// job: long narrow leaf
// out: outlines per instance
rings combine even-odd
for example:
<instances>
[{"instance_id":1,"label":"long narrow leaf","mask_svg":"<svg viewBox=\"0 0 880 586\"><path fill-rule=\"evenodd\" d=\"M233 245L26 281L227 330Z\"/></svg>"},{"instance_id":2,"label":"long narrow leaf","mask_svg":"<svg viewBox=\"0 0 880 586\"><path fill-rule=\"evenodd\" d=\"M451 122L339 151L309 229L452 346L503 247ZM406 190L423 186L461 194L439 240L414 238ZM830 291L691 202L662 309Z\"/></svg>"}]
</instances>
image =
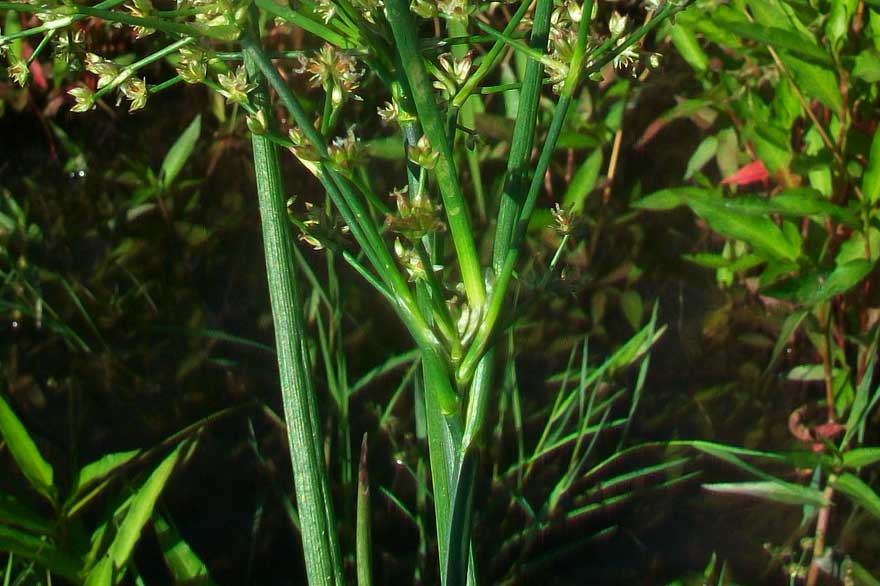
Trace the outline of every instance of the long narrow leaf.
<instances>
[{"instance_id":1,"label":"long narrow leaf","mask_svg":"<svg viewBox=\"0 0 880 586\"><path fill-rule=\"evenodd\" d=\"M54 483L53 468L43 457L33 439L21 421L4 398L0 394L0 433L5 441L12 456L21 471L35 490L54 503L56 497Z\"/></svg>"}]
</instances>

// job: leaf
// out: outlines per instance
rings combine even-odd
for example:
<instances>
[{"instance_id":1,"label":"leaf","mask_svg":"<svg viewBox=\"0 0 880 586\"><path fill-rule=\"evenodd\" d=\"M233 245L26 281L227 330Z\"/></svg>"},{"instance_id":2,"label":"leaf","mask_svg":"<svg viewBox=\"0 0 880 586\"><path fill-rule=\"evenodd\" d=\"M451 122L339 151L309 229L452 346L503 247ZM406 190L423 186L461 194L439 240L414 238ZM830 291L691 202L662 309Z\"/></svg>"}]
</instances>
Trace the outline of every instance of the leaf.
<instances>
[{"instance_id":1,"label":"leaf","mask_svg":"<svg viewBox=\"0 0 880 586\"><path fill-rule=\"evenodd\" d=\"M880 255L880 230L872 226L869 229L867 240L863 232L855 232L850 235L849 239L842 243L835 259L836 266L859 260L877 259Z\"/></svg>"},{"instance_id":2,"label":"leaf","mask_svg":"<svg viewBox=\"0 0 880 586\"><path fill-rule=\"evenodd\" d=\"M715 157L718 146L718 139L714 136L709 136L702 141L694 151L687 164L684 180L690 179L696 172L700 170L711 160Z\"/></svg>"},{"instance_id":3,"label":"leaf","mask_svg":"<svg viewBox=\"0 0 880 586\"><path fill-rule=\"evenodd\" d=\"M765 26L757 23L741 22L722 22L720 24L738 36L758 42L763 45L786 50L791 52L810 61L825 65L830 65L832 61L830 56L821 48L811 36L772 26Z\"/></svg>"},{"instance_id":4,"label":"leaf","mask_svg":"<svg viewBox=\"0 0 880 586\"><path fill-rule=\"evenodd\" d=\"M122 568L128 560L143 528L152 515L153 509L171 474L179 458L183 444L179 444L154 470L134 495L123 520L109 548L109 555L115 568Z\"/></svg>"},{"instance_id":5,"label":"leaf","mask_svg":"<svg viewBox=\"0 0 880 586\"><path fill-rule=\"evenodd\" d=\"M819 507L827 504L821 491L808 487L779 480L773 481L762 481L731 483L722 483L706 484L702 487L714 492L751 496L785 504L800 505L809 505Z\"/></svg>"},{"instance_id":6,"label":"leaf","mask_svg":"<svg viewBox=\"0 0 880 586\"><path fill-rule=\"evenodd\" d=\"M839 112L842 107L842 98L837 77L833 70L829 67L807 62L790 55L782 54L780 58L792 74L795 82L799 89L807 96L818 100L830 108L833 113Z\"/></svg>"},{"instance_id":7,"label":"leaf","mask_svg":"<svg viewBox=\"0 0 880 586\"><path fill-rule=\"evenodd\" d=\"M875 83L880 81L880 52L872 48L860 52L855 58L854 66L852 71L852 75L869 83Z\"/></svg>"},{"instance_id":8,"label":"leaf","mask_svg":"<svg viewBox=\"0 0 880 586\"><path fill-rule=\"evenodd\" d=\"M730 175L725 177L721 180L721 184L726 185L746 185L761 182L766 182L769 178L769 174L762 160L757 160L743 166Z\"/></svg>"},{"instance_id":9,"label":"leaf","mask_svg":"<svg viewBox=\"0 0 880 586\"><path fill-rule=\"evenodd\" d=\"M814 271L792 278L762 289L763 294L779 299L794 301L806 306L812 306L835 296L843 294L856 285L872 271L873 263L863 260L857 260L839 266L830 272L824 271Z\"/></svg>"},{"instance_id":10,"label":"leaf","mask_svg":"<svg viewBox=\"0 0 880 586\"><path fill-rule=\"evenodd\" d=\"M210 575L204 563L181 536L177 530L158 512L153 513L153 526L161 548L165 562L176 584L184 584L188 586L211 586L215 584Z\"/></svg>"},{"instance_id":11,"label":"leaf","mask_svg":"<svg viewBox=\"0 0 880 586\"><path fill-rule=\"evenodd\" d=\"M95 565L89 573L85 581L84 586L113 586L113 566L112 561L109 556L105 556Z\"/></svg>"},{"instance_id":12,"label":"leaf","mask_svg":"<svg viewBox=\"0 0 880 586\"><path fill-rule=\"evenodd\" d=\"M873 206L880 198L880 130L876 130L871 145L867 168L866 168L862 178L862 192L864 200Z\"/></svg>"},{"instance_id":13,"label":"leaf","mask_svg":"<svg viewBox=\"0 0 880 586\"><path fill-rule=\"evenodd\" d=\"M637 291L629 289L621 293L620 302L621 308L626 319L634 331L637 331L641 325L644 309L643 300Z\"/></svg>"},{"instance_id":14,"label":"leaf","mask_svg":"<svg viewBox=\"0 0 880 586\"><path fill-rule=\"evenodd\" d=\"M81 469L77 475L73 490L74 498L82 493L91 486L101 480L108 476L119 468L127 463L140 453L139 449L130 451L106 454L97 460L88 464Z\"/></svg>"},{"instance_id":15,"label":"leaf","mask_svg":"<svg viewBox=\"0 0 880 586\"><path fill-rule=\"evenodd\" d=\"M670 38L678 53L696 72L704 72L708 67L708 57L701 47L692 29L685 27L683 22L679 21L669 28L669 32Z\"/></svg>"},{"instance_id":16,"label":"leaf","mask_svg":"<svg viewBox=\"0 0 880 586\"><path fill-rule=\"evenodd\" d=\"M587 197L593 190L597 183L603 160L602 151L603 150L596 148L579 167L572 178L571 182L566 190L563 200L563 207L570 208L576 213L582 211Z\"/></svg>"},{"instance_id":17,"label":"leaf","mask_svg":"<svg viewBox=\"0 0 880 586\"><path fill-rule=\"evenodd\" d=\"M755 254L747 254L738 258L729 259L720 254L704 253L698 253L696 254L688 254L682 255L684 259L706 268L715 269L725 269L736 272L745 271L761 264L766 261Z\"/></svg>"},{"instance_id":18,"label":"leaf","mask_svg":"<svg viewBox=\"0 0 880 586\"><path fill-rule=\"evenodd\" d=\"M53 503L55 502L55 490L52 466L44 459L33 439L4 398L0 394L0 434L4 439L13 458L21 471L34 489Z\"/></svg>"},{"instance_id":19,"label":"leaf","mask_svg":"<svg viewBox=\"0 0 880 586\"><path fill-rule=\"evenodd\" d=\"M835 296L840 295L845 293L859 283L870 273L873 268L874 262L863 260L856 260L837 266L825 280L821 283L813 296L807 301L810 305L830 299Z\"/></svg>"},{"instance_id":20,"label":"leaf","mask_svg":"<svg viewBox=\"0 0 880 586\"><path fill-rule=\"evenodd\" d=\"M866 483L856 476L848 473L846 473L835 479L830 479L831 485L837 490L847 495L857 505L863 508L876 518L880 518L880 497Z\"/></svg>"},{"instance_id":21,"label":"leaf","mask_svg":"<svg viewBox=\"0 0 880 586\"><path fill-rule=\"evenodd\" d=\"M843 465L848 468L858 468L872 465L880 461L880 448L876 447L869 447L867 448L859 448L848 451L843 454Z\"/></svg>"},{"instance_id":22,"label":"leaf","mask_svg":"<svg viewBox=\"0 0 880 586\"><path fill-rule=\"evenodd\" d=\"M162 163L159 178L159 183L162 189L168 189L174 181L191 155L198 140L201 130L201 115L199 114L192 121L168 151Z\"/></svg>"}]
</instances>

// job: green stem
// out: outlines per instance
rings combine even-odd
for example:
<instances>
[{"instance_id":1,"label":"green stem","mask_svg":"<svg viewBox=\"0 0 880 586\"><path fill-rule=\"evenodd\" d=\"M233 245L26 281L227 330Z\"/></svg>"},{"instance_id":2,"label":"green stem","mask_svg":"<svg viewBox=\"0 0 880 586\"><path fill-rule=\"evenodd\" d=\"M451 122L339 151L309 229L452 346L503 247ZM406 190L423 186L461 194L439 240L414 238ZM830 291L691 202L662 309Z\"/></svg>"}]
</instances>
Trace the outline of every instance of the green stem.
<instances>
[{"instance_id":1,"label":"green stem","mask_svg":"<svg viewBox=\"0 0 880 586\"><path fill-rule=\"evenodd\" d=\"M76 22L86 18L86 15L78 14L73 14L21 31L5 36L0 36L0 46L17 39L23 38L44 32L56 30L67 27ZM17 11L22 12L41 12L38 10L27 10L26 5L16 2L0 2L0 9ZM122 4L126 0L106 0L96 5L95 8L108 9Z\"/></svg>"},{"instance_id":2,"label":"green stem","mask_svg":"<svg viewBox=\"0 0 880 586\"><path fill-rule=\"evenodd\" d=\"M415 24L407 0L387 0L386 5L386 15L392 30L421 124L431 146L439 155L434 171L440 190L462 277L469 303L475 310L485 303L485 288L467 208L453 159L450 141L436 103L430 80L420 53Z\"/></svg>"},{"instance_id":3,"label":"green stem","mask_svg":"<svg viewBox=\"0 0 880 586\"><path fill-rule=\"evenodd\" d=\"M313 34L322 39L340 48L351 48L353 45L342 35L324 24L307 17L291 9L286 4L279 4L272 0L255 0L256 6L273 16L281 18L286 21Z\"/></svg>"},{"instance_id":4,"label":"green stem","mask_svg":"<svg viewBox=\"0 0 880 586\"><path fill-rule=\"evenodd\" d=\"M523 203L523 189L528 171L528 164L531 154L537 118L544 68L540 60L543 56L547 46L553 2L549 0L538 0L530 44L532 50L538 52L538 58L529 60L526 65L515 126L511 144L511 151L508 159L506 179L499 208L493 254L493 263L496 273L500 272L503 262L511 243L517 220L520 214Z\"/></svg>"},{"instance_id":5,"label":"green stem","mask_svg":"<svg viewBox=\"0 0 880 586\"><path fill-rule=\"evenodd\" d=\"M265 137L252 135L253 149L271 304L273 315L283 403L288 433L288 440L293 468L307 574L310 586L343 586L344 581L332 503L323 455L323 442L321 438L313 381L308 365L307 333L302 313L302 303L294 267L293 239L288 226L286 200L277 147ZM261 80L260 86L254 93L255 102L267 113L269 101L265 81ZM245 64L251 76L256 77L259 71L253 60L246 54Z\"/></svg>"},{"instance_id":6,"label":"green stem","mask_svg":"<svg viewBox=\"0 0 880 586\"><path fill-rule=\"evenodd\" d=\"M144 67L163 58L168 55L177 51L182 47L196 40L192 37L185 37L158 51L123 68L117 76L107 85L95 92L95 100L110 92L131 77L135 72Z\"/></svg>"}]
</instances>

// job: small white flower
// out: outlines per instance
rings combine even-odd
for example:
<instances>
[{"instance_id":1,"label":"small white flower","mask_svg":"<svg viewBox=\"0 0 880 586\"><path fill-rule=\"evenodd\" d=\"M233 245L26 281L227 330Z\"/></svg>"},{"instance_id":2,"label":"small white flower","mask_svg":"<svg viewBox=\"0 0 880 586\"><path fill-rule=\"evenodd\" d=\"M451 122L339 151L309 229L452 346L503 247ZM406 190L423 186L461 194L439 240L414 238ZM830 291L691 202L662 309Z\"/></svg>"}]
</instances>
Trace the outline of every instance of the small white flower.
<instances>
[{"instance_id":1,"label":"small white flower","mask_svg":"<svg viewBox=\"0 0 880 586\"><path fill-rule=\"evenodd\" d=\"M68 91L68 94L75 98L76 102L74 106L71 109L72 112L85 112L91 110L95 104L95 97L93 92L87 87L77 87Z\"/></svg>"},{"instance_id":2,"label":"small white flower","mask_svg":"<svg viewBox=\"0 0 880 586\"><path fill-rule=\"evenodd\" d=\"M609 30L612 37L618 37L624 33L627 25L628 17L619 15L617 12L612 12L609 21Z\"/></svg>"}]
</instances>

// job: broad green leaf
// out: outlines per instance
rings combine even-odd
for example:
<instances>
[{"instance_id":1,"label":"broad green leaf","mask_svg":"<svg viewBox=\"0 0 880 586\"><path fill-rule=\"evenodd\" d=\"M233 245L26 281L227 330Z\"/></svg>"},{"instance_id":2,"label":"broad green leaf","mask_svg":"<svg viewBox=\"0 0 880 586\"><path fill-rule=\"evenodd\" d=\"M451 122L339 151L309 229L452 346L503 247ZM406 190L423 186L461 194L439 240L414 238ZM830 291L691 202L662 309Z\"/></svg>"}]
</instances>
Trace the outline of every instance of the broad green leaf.
<instances>
[{"instance_id":1,"label":"broad green leaf","mask_svg":"<svg viewBox=\"0 0 880 586\"><path fill-rule=\"evenodd\" d=\"M763 293L774 298L794 301L807 306L811 306L834 297L845 293L860 282L872 269L874 263L864 260L856 260L837 267L831 271L813 271L762 289Z\"/></svg>"},{"instance_id":2,"label":"broad green leaf","mask_svg":"<svg viewBox=\"0 0 880 586\"><path fill-rule=\"evenodd\" d=\"M177 530L158 512L153 513L153 524L163 555L166 564L176 584L191 586L210 586L214 583L204 563L181 536Z\"/></svg>"},{"instance_id":3,"label":"broad green leaf","mask_svg":"<svg viewBox=\"0 0 880 586\"><path fill-rule=\"evenodd\" d=\"M709 161L716 156L718 145L718 139L714 136L709 136L702 141L694 151L687 164L684 180L690 179L696 172L701 170Z\"/></svg>"},{"instance_id":4,"label":"broad green leaf","mask_svg":"<svg viewBox=\"0 0 880 586\"><path fill-rule=\"evenodd\" d=\"M821 283L809 303L814 304L845 293L859 283L870 273L874 266L874 262L863 260L856 260L836 267L825 280Z\"/></svg>"},{"instance_id":5,"label":"broad green leaf","mask_svg":"<svg viewBox=\"0 0 880 586\"><path fill-rule=\"evenodd\" d=\"M802 23L798 17L797 10L785 0L748 0L748 6L754 18L757 22L766 26L779 27L791 32L799 34L807 38L812 38L812 34L806 26Z\"/></svg>"},{"instance_id":6,"label":"broad green leaf","mask_svg":"<svg viewBox=\"0 0 880 586\"><path fill-rule=\"evenodd\" d=\"M767 26L755 23L741 22L723 22L722 25L741 37L756 41L763 45L785 50L816 63L828 65L832 63L830 56L817 44L812 36L772 26Z\"/></svg>"},{"instance_id":7,"label":"broad green leaf","mask_svg":"<svg viewBox=\"0 0 880 586\"><path fill-rule=\"evenodd\" d=\"M563 199L563 207L570 208L577 214L582 211L587 197L595 188L603 161L602 150L596 148L579 167L572 178L572 180L567 189Z\"/></svg>"},{"instance_id":8,"label":"broad green leaf","mask_svg":"<svg viewBox=\"0 0 880 586\"><path fill-rule=\"evenodd\" d=\"M852 474L846 473L835 479L830 480L832 486L837 490L847 495L854 503L863 508L876 518L880 519L880 496L868 485L858 477Z\"/></svg>"},{"instance_id":9,"label":"broad green leaf","mask_svg":"<svg viewBox=\"0 0 880 586\"><path fill-rule=\"evenodd\" d=\"M126 514L109 548L109 554L115 568L121 568L128 560L140 535L143 528L152 515L153 509L171 474L177 462L181 452L182 443L164 459L153 471L140 488L136 491Z\"/></svg>"},{"instance_id":10,"label":"broad green leaf","mask_svg":"<svg viewBox=\"0 0 880 586\"><path fill-rule=\"evenodd\" d=\"M168 151L162 163L159 178L159 184L164 189L169 188L176 178L191 155L197 143L201 130L201 115L197 115L188 126Z\"/></svg>"},{"instance_id":11,"label":"broad green leaf","mask_svg":"<svg viewBox=\"0 0 880 586\"><path fill-rule=\"evenodd\" d=\"M808 505L820 507L828 503L824 498L822 492L813 488L778 480L773 481L762 481L731 483L722 483L706 484L702 487L714 492L751 496L785 504L800 505Z\"/></svg>"},{"instance_id":12,"label":"broad green leaf","mask_svg":"<svg viewBox=\"0 0 880 586\"><path fill-rule=\"evenodd\" d=\"M686 199L689 195L702 196L706 193L706 189L685 187L683 188L670 188L657 191L634 203L633 207L658 211L664 211L673 209L682 205L686 205Z\"/></svg>"},{"instance_id":13,"label":"broad green leaf","mask_svg":"<svg viewBox=\"0 0 880 586\"><path fill-rule=\"evenodd\" d=\"M680 21L669 28L669 34L673 44L678 53L695 71L704 72L708 67L708 58L699 43L696 36L691 28L687 27Z\"/></svg>"},{"instance_id":14,"label":"broad green leaf","mask_svg":"<svg viewBox=\"0 0 880 586\"><path fill-rule=\"evenodd\" d=\"M78 474L75 482L73 492L74 498L80 495L94 484L108 476L130 461L141 452L139 449L125 452L111 453L103 456L97 460L88 464L81 469Z\"/></svg>"},{"instance_id":15,"label":"broad green leaf","mask_svg":"<svg viewBox=\"0 0 880 586\"><path fill-rule=\"evenodd\" d=\"M848 451L843 454L843 465L848 468L858 468L872 465L880 461L880 448L876 447L869 447L867 448L858 448Z\"/></svg>"},{"instance_id":16,"label":"broad green leaf","mask_svg":"<svg viewBox=\"0 0 880 586\"><path fill-rule=\"evenodd\" d=\"M44 496L51 502L55 502L55 491L52 466L44 459L32 437L1 394L0 396L0 433L5 441L12 456L21 471L35 490Z\"/></svg>"},{"instance_id":17,"label":"broad green leaf","mask_svg":"<svg viewBox=\"0 0 880 586\"><path fill-rule=\"evenodd\" d=\"M744 215L738 210L727 206L724 199L718 198L690 198L688 204L694 212L705 220L712 229L726 236L747 242L757 250L766 252L772 256L793 261L797 259L800 254L800 249L788 240L778 226L771 220L765 217L750 216Z\"/></svg>"},{"instance_id":18,"label":"broad green leaf","mask_svg":"<svg viewBox=\"0 0 880 586\"><path fill-rule=\"evenodd\" d=\"M862 178L862 192L864 200L873 206L880 198L880 131L876 131L872 140L868 161L868 165Z\"/></svg>"},{"instance_id":19,"label":"broad green leaf","mask_svg":"<svg viewBox=\"0 0 880 586\"><path fill-rule=\"evenodd\" d=\"M785 129L769 123L756 122L750 125L747 136L751 141L757 155L767 168L770 173L774 173L789 166L793 157L789 132Z\"/></svg>"},{"instance_id":20,"label":"broad green leaf","mask_svg":"<svg viewBox=\"0 0 880 586\"><path fill-rule=\"evenodd\" d=\"M783 53L780 57L793 76L798 88L808 97L817 99L831 109L832 113L838 113L842 107L842 98L837 77L833 70L829 67L805 61Z\"/></svg>"},{"instance_id":21,"label":"broad green leaf","mask_svg":"<svg viewBox=\"0 0 880 586\"><path fill-rule=\"evenodd\" d=\"M850 20L855 10L858 0L831 0L831 7L825 28L826 34L833 50L837 53L844 44L849 33Z\"/></svg>"},{"instance_id":22,"label":"broad green leaf","mask_svg":"<svg viewBox=\"0 0 880 586\"><path fill-rule=\"evenodd\" d=\"M800 247L788 239L777 225L765 216L766 212L750 215L746 213L753 200L745 200L741 203L739 198L724 198L712 195L708 190L696 188L678 188L658 191L637 202L634 207L662 210L666 210L685 204L708 223L712 229L726 236L747 242L757 249L769 254L773 257L794 261L800 254Z\"/></svg>"},{"instance_id":23,"label":"broad green leaf","mask_svg":"<svg viewBox=\"0 0 880 586\"><path fill-rule=\"evenodd\" d=\"M858 54L855 58L854 66L852 72L853 76L859 78L868 83L875 83L880 81L880 52L875 49L867 49Z\"/></svg>"},{"instance_id":24,"label":"broad green leaf","mask_svg":"<svg viewBox=\"0 0 880 586\"><path fill-rule=\"evenodd\" d=\"M841 265L858 260L862 260L877 259L880 255L880 230L874 227L870 227L867 240L863 232L855 232L850 235L849 239L842 243L835 259L836 265Z\"/></svg>"}]
</instances>

